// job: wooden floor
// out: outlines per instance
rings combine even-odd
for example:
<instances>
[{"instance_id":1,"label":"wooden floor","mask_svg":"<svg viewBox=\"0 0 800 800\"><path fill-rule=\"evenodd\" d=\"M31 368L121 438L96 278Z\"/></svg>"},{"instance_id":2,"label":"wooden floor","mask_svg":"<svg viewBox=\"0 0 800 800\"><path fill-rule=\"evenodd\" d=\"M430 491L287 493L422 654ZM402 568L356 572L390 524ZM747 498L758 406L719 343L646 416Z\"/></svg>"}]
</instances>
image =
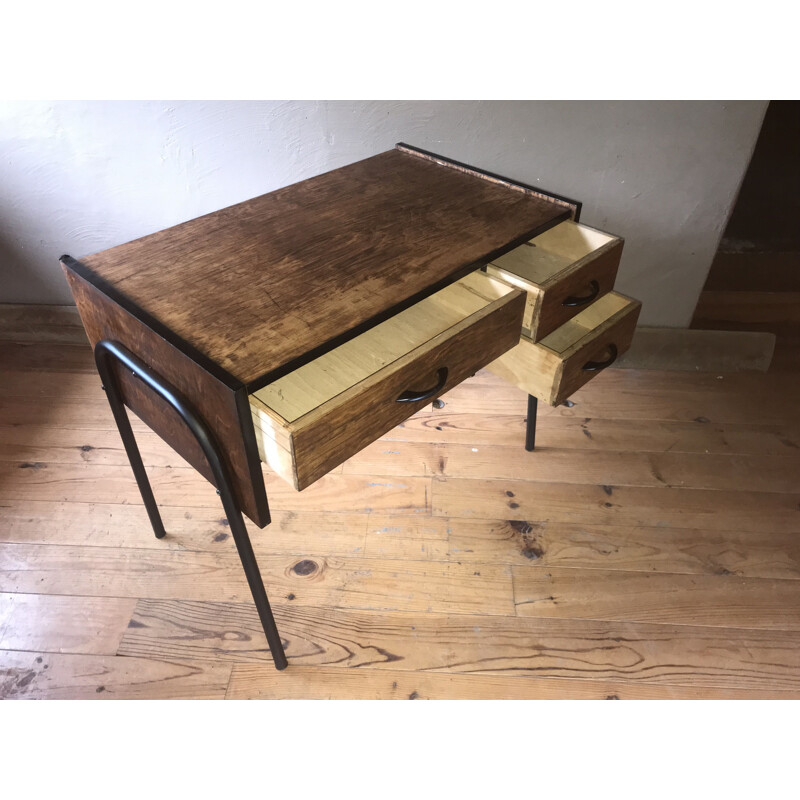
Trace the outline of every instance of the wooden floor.
<instances>
[{"instance_id":1,"label":"wooden floor","mask_svg":"<svg viewBox=\"0 0 800 800\"><path fill-rule=\"evenodd\" d=\"M724 252L717 253L698 303L691 327L698 329L770 332L776 334L776 345L769 372L800 372L800 252Z\"/></svg>"},{"instance_id":2,"label":"wooden floor","mask_svg":"<svg viewBox=\"0 0 800 800\"><path fill-rule=\"evenodd\" d=\"M525 395L483 372L445 396L443 410L424 410L300 495L269 473L266 479L274 523L263 531L249 527L291 666L275 672L215 490L139 423L134 423L170 535L160 542L153 537L86 344L79 344L70 316L36 318L31 312L0 327L0 480L0 696L8 698L798 698L800 685L800 373L714 375L608 370L574 396L575 406L541 410L536 453L523 451ZM40 341L45 330L55 344Z\"/></svg>"}]
</instances>

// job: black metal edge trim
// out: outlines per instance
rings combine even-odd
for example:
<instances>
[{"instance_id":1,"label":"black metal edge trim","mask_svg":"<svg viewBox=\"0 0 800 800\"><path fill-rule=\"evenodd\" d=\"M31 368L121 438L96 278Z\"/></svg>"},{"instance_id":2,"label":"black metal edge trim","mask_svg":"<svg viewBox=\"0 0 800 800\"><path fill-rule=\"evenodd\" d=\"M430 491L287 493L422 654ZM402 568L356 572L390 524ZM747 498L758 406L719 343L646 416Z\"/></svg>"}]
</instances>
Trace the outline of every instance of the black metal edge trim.
<instances>
[{"instance_id":1,"label":"black metal edge trim","mask_svg":"<svg viewBox=\"0 0 800 800\"><path fill-rule=\"evenodd\" d=\"M270 524L271 517L263 474L255 436L255 429L252 421L247 389L243 386L234 393L235 404L237 411L253 493L256 506L257 519L250 518L259 528L263 528Z\"/></svg>"},{"instance_id":2,"label":"black metal edge trim","mask_svg":"<svg viewBox=\"0 0 800 800\"><path fill-rule=\"evenodd\" d=\"M565 210L549 221L517 237L501 247L494 250L475 262L460 268L447 277L433 284L343 333L333 338L300 356L290 360L279 368L269 371L246 385L247 393L254 393L268 384L299 368L412 306L470 273L477 270L496 259L569 218L569 210Z\"/></svg>"},{"instance_id":3,"label":"black metal edge trim","mask_svg":"<svg viewBox=\"0 0 800 800\"><path fill-rule=\"evenodd\" d=\"M574 208L573 218L575 222L579 221L582 206L581 202L501 175L443 156L403 142L397 142L395 148L402 148L407 151L433 158L456 167L463 168L495 180L501 181L510 185L519 187L569 205Z\"/></svg>"},{"instance_id":4,"label":"black metal edge trim","mask_svg":"<svg viewBox=\"0 0 800 800\"><path fill-rule=\"evenodd\" d=\"M92 285L170 344L195 362L231 390L235 391L244 385L242 381L236 378L223 368L183 339L84 264L71 256L64 254L59 259L62 264Z\"/></svg>"}]
</instances>

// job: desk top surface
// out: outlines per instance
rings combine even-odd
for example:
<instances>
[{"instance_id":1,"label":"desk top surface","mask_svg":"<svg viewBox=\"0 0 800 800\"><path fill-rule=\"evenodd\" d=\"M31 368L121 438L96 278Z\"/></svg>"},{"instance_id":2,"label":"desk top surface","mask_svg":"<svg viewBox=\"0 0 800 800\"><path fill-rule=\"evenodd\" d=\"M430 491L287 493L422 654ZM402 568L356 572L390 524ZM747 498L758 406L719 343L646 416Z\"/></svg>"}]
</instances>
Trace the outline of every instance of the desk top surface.
<instances>
[{"instance_id":1,"label":"desk top surface","mask_svg":"<svg viewBox=\"0 0 800 800\"><path fill-rule=\"evenodd\" d=\"M187 343L252 391L475 269L569 216L569 208L522 188L401 147L82 259L85 275L135 313L158 320L178 346Z\"/></svg>"}]
</instances>

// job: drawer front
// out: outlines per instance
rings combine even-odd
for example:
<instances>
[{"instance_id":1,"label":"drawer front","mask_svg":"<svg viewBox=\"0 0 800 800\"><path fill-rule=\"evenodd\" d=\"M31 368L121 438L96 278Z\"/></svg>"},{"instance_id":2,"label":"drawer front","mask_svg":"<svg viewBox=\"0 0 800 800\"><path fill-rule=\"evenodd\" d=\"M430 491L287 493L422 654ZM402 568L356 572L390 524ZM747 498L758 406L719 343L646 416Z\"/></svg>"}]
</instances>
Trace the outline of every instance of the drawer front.
<instances>
[{"instance_id":1,"label":"drawer front","mask_svg":"<svg viewBox=\"0 0 800 800\"><path fill-rule=\"evenodd\" d=\"M292 422L285 425L283 430L276 426L269 432L263 404L259 406L256 395L251 396L257 438L262 457L276 472L302 490L350 457L518 343L525 300L524 293L509 288L479 273L463 279L469 285L492 286L495 296L487 298L480 309L466 315L463 319Z\"/></svg>"},{"instance_id":2,"label":"drawer front","mask_svg":"<svg viewBox=\"0 0 800 800\"><path fill-rule=\"evenodd\" d=\"M534 341L541 340L578 314L589 305L613 289L621 257L624 242L621 238L572 222L567 221L487 266L487 273L526 291L528 295L523 322L524 332Z\"/></svg>"},{"instance_id":3,"label":"drawer front","mask_svg":"<svg viewBox=\"0 0 800 800\"><path fill-rule=\"evenodd\" d=\"M640 302L611 291L563 326L538 343L524 337L517 346L488 365L487 369L551 405L558 405L612 363L630 347L641 307Z\"/></svg>"},{"instance_id":4,"label":"drawer front","mask_svg":"<svg viewBox=\"0 0 800 800\"><path fill-rule=\"evenodd\" d=\"M526 324L524 320L522 325L530 330L534 341L539 341L576 316L592 302L610 292L614 286L622 252L622 242L618 242L598 255L579 263L556 283L542 290L538 317L533 313Z\"/></svg>"}]
</instances>

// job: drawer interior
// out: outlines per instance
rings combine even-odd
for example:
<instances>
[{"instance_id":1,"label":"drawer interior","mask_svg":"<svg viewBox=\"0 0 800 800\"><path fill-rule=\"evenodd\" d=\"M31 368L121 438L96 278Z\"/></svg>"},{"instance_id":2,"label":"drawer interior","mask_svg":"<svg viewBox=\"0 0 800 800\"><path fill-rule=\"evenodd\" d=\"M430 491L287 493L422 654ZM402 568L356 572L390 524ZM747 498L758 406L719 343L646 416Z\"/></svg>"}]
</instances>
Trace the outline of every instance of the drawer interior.
<instances>
[{"instance_id":1,"label":"drawer interior","mask_svg":"<svg viewBox=\"0 0 800 800\"><path fill-rule=\"evenodd\" d=\"M621 313L627 311L632 305L630 298L612 291L600 298L557 329L539 341L538 345L546 347L558 355L561 359L565 359L591 341Z\"/></svg>"},{"instance_id":2,"label":"drawer interior","mask_svg":"<svg viewBox=\"0 0 800 800\"><path fill-rule=\"evenodd\" d=\"M259 405L268 408L283 421L291 423L337 397L350 388L481 310L514 290L500 282L480 273L473 273L454 283L356 337L250 395Z\"/></svg>"},{"instance_id":3,"label":"drawer interior","mask_svg":"<svg viewBox=\"0 0 800 800\"><path fill-rule=\"evenodd\" d=\"M619 241L618 237L600 231L571 221L566 221L554 227L492 262L497 267L535 285L545 286L573 264L596 254L605 247Z\"/></svg>"}]
</instances>

